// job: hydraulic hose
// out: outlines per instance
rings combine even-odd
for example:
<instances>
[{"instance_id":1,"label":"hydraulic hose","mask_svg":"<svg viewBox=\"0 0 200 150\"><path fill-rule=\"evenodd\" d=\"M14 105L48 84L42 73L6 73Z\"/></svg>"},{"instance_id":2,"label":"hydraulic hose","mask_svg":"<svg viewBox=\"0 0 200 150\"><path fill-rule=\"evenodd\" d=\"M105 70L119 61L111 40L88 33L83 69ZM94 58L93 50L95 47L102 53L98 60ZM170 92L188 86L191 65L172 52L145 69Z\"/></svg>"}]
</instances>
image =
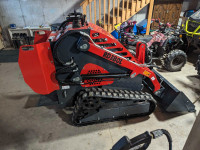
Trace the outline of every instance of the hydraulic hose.
<instances>
[{"instance_id":1,"label":"hydraulic hose","mask_svg":"<svg viewBox=\"0 0 200 150\"><path fill-rule=\"evenodd\" d=\"M124 136L113 146L111 150L132 150L130 149L139 150L147 150L150 144L152 139L155 139L161 137L163 135L165 135L167 138L169 145L169 150L172 150L172 139L170 133L166 130L162 129L158 129L150 132L147 131L142 134L139 135L131 139L130 139L126 136Z\"/></svg>"},{"instance_id":2,"label":"hydraulic hose","mask_svg":"<svg viewBox=\"0 0 200 150\"><path fill-rule=\"evenodd\" d=\"M172 150L172 140L171 136L167 130L161 129L163 133L167 138L169 143L169 150Z\"/></svg>"},{"instance_id":3,"label":"hydraulic hose","mask_svg":"<svg viewBox=\"0 0 200 150\"><path fill-rule=\"evenodd\" d=\"M150 133L153 137L153 139L155 139L163 135L164 134L167 138L169 145L169 150L172 150L172 139L170 134L167 130L163 129L159 129L155 130L150 132Z\"/></svg>"}]
</instances>

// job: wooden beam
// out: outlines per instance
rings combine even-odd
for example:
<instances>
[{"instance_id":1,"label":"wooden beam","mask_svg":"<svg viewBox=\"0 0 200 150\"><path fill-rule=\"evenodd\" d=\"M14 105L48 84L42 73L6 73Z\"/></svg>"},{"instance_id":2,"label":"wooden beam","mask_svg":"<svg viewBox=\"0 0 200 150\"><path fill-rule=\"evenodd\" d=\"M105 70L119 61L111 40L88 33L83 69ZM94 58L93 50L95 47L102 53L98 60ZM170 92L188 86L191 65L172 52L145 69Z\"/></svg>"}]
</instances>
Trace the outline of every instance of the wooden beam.
<instances>
[{"instance_id":1,"label":"wooden beam","mask_svg":"<svg viewBox=\"0 0 200 150\"><path fill-rule=\"evenodd\" d=\"M131 16L133 16L133 14L134 14L136 9L135 8L136 4L135 6L135 2L136 1L132 0L131 11Z\"/></svg>"},{"instance_id":2,"label":"wooden beam","mask_svg":"<svg viewBox=\"0 0 200 150\"><path fill-rule=\"evenodd\" d=\"M122 0L122 21L120 22L124 22L125 20L124 5L124 0Z\"/></svg>"},{"instance_id":3,"label":"wooden beam","mask_svg":"<svg viewBox=\"0 0 200 150\"><path fill-rule=\"evenodd\" d=\"M141 8L143 8L145 5L145 0L142 0L141 4Z\"/></svg>"},{"instance_id":4,"label":"wooden beam","mask_svg":"<svg viewBox=\"0 0 200 150\"><path fill-rule=\"evenodd\" d=\"M140 0L136 0L136 11L137 13L140 9L141 7L141 1Z\"/></svg>"},{"instance_id":5,"label":"wooden beam","mask_svg":"<svg viewBox=\"0 0 200 150\"><path fill-rule=\"evenodd\" d=\"M114 27L115 15L115 0L113 0L113 12L112 25L112 31Z\"/></svg>"},{"instance_id":6,"label":"wooden beam","mask_svg":"<svg viewBox=\"0 0 200 150\"><path fill-rule=\"evenodd\" d=\"M86 14L86 8L88 6L84 4L82 7L83 11L83 14L87 15Z\"/></svg>"},{"instance_id":7,"label":"wooden beam","mask_svg":"<svg viewBox=\"0 0 200 150\"><path fill-rule=\"evenodd\" d=\"M99 23L101 27L101 0L99 0Z\"/></svg>"},{"instance_id":8,"label":"wooden beam","mask_svg":"<svg viewBox=\"0 0 200 150\"><path fill-rule=\"evenodd\" d=\"M117 7L117 23L118 25L121 21L119 19L119 8L120 0L118 0Z\"/></svg>"},{"instance_id":9,"label":"wooden beam","mask_svg":"<svg viewBox=\"0 0 200 150\"><path fill-rule=\"evenodd\" d=\"M108 31L110 31L110 0L108 0Z\"/></svg>"},{"instance_id":10,"label":"wooden beam","mask_svg":"<svg viewBox=\"0 0 200 150\"><path fill-rule=\"evenodd\" d=\"M94 0L94 24L96 24L96 0Z\"/></svg>"},{"instance_id":11,"label":"wooden beam","mask_svg":"<svg viewBox=\"0 0 200 150\"><path fill-rule=\"evenodd\" d=\"M126 3L127 3L126 10L126 21L128 19L130 15L129 12L129 0L127 0Z\"/></svg>"},{"instance_id":12,"label":"wooden beam","mask_svg":"<svg viewBox=\"0 0 200 150\"><path fill-rule=\"evenodd\" d=\"M89 0L84 0L86 1L82 2L80 6L82 6L83 12L84 15L88 15L87 14L87 5L89 4ZM87 16L86 16L86 20L87 20Z\"/></svg>"},{"instance_id":13,"label":"wooden beam","mask_svg":"<svg viewBox=\"0 0 200 150\"><path fill-rule=\"evenodd\" d=\"M90 0L85 0L79 5L82 6L85 4L88 5L89 1Z\"/></svg>"},{"instance_id":14,"label":"wooden beam","mask_svg":"<svg viewBox=\"0 0 200 150\"><path fill-rule=\"evenodd\" d=\"M91 2L89 2L89 9L90 21L92 24L92 13L91 6Z\"/></svg>"},{"instance_id":15,"label":"wooden beam","mask_svg":"<svg viewBox=\"0 0 200 150\"><path fill-rule=\"evenodd\" d=\"M105 6L106 8L105 0L104 1L104 30L105 28L105 23L106 25L105 18Z\"/></svg>"},{"instance_id":16,"label":"wooden beam","mask_svg":"<svg viewBox=\"0 0 200 150\"><path fill-rule=\"evenodd\" d=\"M153 9L154 4L154 0L150 0L149 8L148 17L147 27L146 31L146 35L149 35L151 22Z\"/></svg>"}]
</instances>

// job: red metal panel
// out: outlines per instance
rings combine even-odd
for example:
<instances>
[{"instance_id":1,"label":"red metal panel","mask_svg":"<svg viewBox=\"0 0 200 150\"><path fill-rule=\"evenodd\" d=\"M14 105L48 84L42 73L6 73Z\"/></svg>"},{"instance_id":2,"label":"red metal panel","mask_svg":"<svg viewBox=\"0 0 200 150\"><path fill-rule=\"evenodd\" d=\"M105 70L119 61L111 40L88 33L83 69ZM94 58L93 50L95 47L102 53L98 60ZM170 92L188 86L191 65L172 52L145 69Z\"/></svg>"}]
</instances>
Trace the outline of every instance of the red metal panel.
<instances>
[{"instance_id":1,"label":"red metal panel","mask_svg":"<svg viewBox=\"0 0 200 150\"><path fill-rule=\"evenodd\" d=\"M39 30L41 31L36 31L35 33L34 40L34 44L38 44L44 42L46 42L47 39L51 32L52 31L44 30Z\"/></svg>"},{"instance_id":2,"label":"red metal panel","mask_svg":"<svg viewBox=\"0 0 200 150\"><path fill-rule=\"evenodd\" d=\"M85 65L81 71L80 75L81 74L82 75L97 74L104 74L109 73L108 71L101 67L95 64L89 63ZM114 82L112 78L108 78L110 79L106 79L106 82L104 79L104 81L101 79L94 79L84 80L83 83L85 83L80 86L84 87L88 87L99 86L111 84Z\"/></svg>"},{"instance_id":3,"label":"red metal panel","mask_svg":"<svg viewBox=\"0 0 200 150\"><path fill-rule=\"evenodd\" d=\"M36 93L43 94L48 94L54 91L59 89L58 83L55 79L55 68L49 42L46 42L38 44L25 46L21 46L19 52L19 58L18 62L25 81Z\"/></svg>"},{"instance_id":4,"label":"red metal panel","mask_svg":"<svg viewBox=\"0 0 200 150\"><path fill-rule=\"evenodd\" d=\"M144 43L138 42L136 46L136 57L138 61L142 64L146 63L145 62L145 53L146 47Z\"/></svg>"}]
</instances>

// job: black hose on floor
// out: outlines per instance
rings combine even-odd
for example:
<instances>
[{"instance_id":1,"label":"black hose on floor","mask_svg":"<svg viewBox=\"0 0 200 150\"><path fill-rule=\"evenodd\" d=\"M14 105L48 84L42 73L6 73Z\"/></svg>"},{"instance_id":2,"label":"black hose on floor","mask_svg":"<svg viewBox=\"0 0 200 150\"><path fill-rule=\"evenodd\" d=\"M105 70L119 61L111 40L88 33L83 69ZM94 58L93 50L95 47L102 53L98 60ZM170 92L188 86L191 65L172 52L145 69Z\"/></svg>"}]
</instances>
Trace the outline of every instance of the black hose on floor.
<instances>
[{"instance_id":1,"label":"black hose on floor","mask_svg":"<svg viewBox=\"0 0 200 150\"><path fill-rule=\"evenodd\" d=\"M163 135L164 134L167 138L169 145L169 150L172 150L172 139L170 134L167 130L163 129L158 129L150 132L153 137L153 139L155 139Z\"/></svg>"}]
</instances>

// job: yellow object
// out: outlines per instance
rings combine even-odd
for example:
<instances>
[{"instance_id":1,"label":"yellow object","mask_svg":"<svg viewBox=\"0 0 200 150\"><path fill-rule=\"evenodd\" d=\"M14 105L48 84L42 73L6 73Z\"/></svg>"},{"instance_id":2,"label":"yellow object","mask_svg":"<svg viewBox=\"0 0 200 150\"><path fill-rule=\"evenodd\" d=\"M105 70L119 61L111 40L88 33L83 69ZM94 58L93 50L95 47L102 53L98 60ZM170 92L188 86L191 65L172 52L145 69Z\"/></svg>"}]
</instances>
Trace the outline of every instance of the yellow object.
<instances>
[{"instance_id":1,"label":"yellow object","mask_svg":"<svg viewBox=\"0 0 200 150\"><path fill-rule=\"evenodd\" d=\"M143 74L148 77L152 74L151 73L145 70L143 73Z\"/></svg>"},{"instance_id":2,"label":"yellow object","mask_svg":"<svg viewBox=\"0 0 200 150\"><path fill-rule=\"evenodd\" d=\"M120 30L120 27L121 23L120 22L119 24L115 25L115 28L114 26L115 30Z\"/></svg>"},{"instance_id":3,"label":"yellow object","mask_svg":"<svg viewBox=\"0 0 200 150\"><path fill-rule=\"evenodd\" d=\"M188 19L186 22L185 26L184 24L184 29L188 36L192 36L193 38L193 35L197 35L200 36L200 33L197 32L200 31L200 23L199 26L192 32L188 31L188 24L189 22L198 23L194 21Z\"/></svg>"}]
</instances>

